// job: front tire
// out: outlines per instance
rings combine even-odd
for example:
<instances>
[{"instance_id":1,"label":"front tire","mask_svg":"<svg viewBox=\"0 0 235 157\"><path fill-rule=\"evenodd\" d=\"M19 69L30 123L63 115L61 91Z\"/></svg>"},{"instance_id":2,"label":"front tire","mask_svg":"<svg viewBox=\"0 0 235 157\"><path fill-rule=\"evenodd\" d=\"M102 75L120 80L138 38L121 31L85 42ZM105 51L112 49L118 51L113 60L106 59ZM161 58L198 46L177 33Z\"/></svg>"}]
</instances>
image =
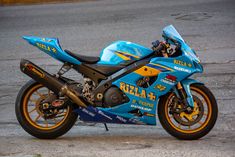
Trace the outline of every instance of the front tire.
<instances>
[{"instance_id":1,"label":"front tire","mask_svg":"<svg viewBox=\"0 0 235 157\"><path fill-rule=\"evenodd\" d=\"M64 134L71 129L74 124L75 123L78 116L78 114L74 112L73 113L73 108L72 104L68 104L66 108L62 110L64 111L58 110L59 111L55 115L51 115L51 117L45 118L40 110L41 106L40 102L49 94L52 92L41 84L38 83L33 80L30 80L22 87L18 94L15 105L15 110L17 119L20 124L24 130L33 136L42 139L53 139L63 135ZM61 116L56 118L56 115ZM45 94L45 90L47 91ZM34 95L32 94L36 94L36 96Z\"/></svg>"},{"instance_id":2,"label":"front tire","mask_svg":"<svg viewBox=\"0 0 235 157\"><path fill-rule=\"evenodd\" d=\"M169 111L169 108L172 107L170 100L171 101L175 97L174 93L168 93L167 95L160 99L158 109L158 114L160 122L165 130L170 134L175 137L179 139L186 140L195 140L200 138L208 134L215 124L216 120L217 120L218 110L217 104L215 98L212 93L208 88L203 85L199 84L192 84L190 87L194 100L194 108L193 113L182 113L178 114L174 113L174 114ZM200 100L203 99L205 100ZM196 109L195 107L196 104Z\"/></svg>"}]
</instances>

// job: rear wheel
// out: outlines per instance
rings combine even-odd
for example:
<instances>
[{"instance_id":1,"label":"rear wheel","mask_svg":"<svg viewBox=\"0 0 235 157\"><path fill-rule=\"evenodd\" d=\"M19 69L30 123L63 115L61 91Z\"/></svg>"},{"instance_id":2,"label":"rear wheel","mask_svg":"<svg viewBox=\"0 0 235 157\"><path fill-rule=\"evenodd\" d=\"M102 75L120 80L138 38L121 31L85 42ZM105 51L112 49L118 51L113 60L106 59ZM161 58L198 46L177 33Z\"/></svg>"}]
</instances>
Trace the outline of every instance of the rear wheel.
<instances>
[{"instance_id":1,"label":"rear wheel","mask_svg":"<svg viewBox=\"0 0 235 157\"><path fill-rule=\"evenodd\" d=\"M183 111L179 113L172 112L176 107L179 111L182 108L182 104L175 103L175 99L177 99L174 93L169 93L160 100L158 110L159 119L164 129L173 136L180 139L189 140L194 140L202 137L209 133L209 132L213 127L217 119L218 109L216 101L213 95L210 90L203 85L197 84L192 84L190 87L193 96L194 102L194 107L191 112Z\"/></svg>"},{"instance_id":2,"label":"rear wheel","mask_svg":"<svg viewBox=\"0 0 235 157\"><path fill-rule=\"evenodd\" d=\"M23 86L20 91L17 97L15 106L16 116L20 124L26 132L38 138L45 139L51 139L56 138L66 133L73 126L76 121L78 115L73 111L73 107L71 103L65 99L58 97L54 102L54 104L59 106L62 102L64 107L56 108L51 107L51 103L43 103L47 98L54 93L48 89L41 84L38 83L33 80L31 80Z\"/></svg>"}]
</instances>

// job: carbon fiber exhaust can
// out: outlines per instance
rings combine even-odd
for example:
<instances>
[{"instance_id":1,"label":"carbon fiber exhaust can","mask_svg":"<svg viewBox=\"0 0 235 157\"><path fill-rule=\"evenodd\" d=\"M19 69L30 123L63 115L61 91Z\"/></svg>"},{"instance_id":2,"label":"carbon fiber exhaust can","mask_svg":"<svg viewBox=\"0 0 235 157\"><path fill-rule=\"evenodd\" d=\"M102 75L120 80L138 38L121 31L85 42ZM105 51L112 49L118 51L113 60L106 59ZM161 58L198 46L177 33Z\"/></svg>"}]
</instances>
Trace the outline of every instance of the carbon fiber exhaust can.
<instances>
[{"instance_id":1,"label":"carbon fiber exhaust can","mask_svg":"<svg viewBox=\"0 0 235 157\"><path fill-rule=\"evenodd\" d=\"M28 60L22 59L20 63L20 67L21 71L36 81L42 84L46 87L52 91L56 94L60 96L66 96L70 98L73 102L82 107L87 107L81 99L66 85L66 83L54 76L50 74L44 70Z\"/></svg>"}]
</instances>

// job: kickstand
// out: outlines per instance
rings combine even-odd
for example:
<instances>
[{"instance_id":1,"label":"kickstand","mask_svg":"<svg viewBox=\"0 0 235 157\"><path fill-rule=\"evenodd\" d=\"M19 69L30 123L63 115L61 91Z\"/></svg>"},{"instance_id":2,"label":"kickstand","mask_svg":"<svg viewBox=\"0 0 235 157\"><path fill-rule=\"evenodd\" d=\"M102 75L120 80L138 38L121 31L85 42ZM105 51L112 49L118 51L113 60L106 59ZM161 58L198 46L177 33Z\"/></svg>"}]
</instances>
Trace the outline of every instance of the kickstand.
<instances>
[{"instance_id":1,"label":"kickstand","mask_svg":"<svg viewBox=\"0 0 235 157\"><path fill-rule=\"evenodd\" d=\"M104 124L106 131L110 131L109 130L106 123L104 123Z\"/></svg>"}]
</instances>

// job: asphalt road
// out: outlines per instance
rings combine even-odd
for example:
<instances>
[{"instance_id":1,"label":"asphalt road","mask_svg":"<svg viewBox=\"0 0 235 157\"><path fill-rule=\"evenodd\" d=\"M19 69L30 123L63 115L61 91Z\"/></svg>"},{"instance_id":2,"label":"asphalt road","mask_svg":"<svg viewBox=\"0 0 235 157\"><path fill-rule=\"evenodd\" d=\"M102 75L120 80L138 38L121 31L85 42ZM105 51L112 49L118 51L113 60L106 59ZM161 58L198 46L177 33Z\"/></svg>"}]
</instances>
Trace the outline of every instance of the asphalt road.
<instances>
[{"instance_id":1,"label":"asphalt road","mask_svg":"<svg viewBox=\"0 0 235 157\"><path fill-rule=\"evenodd\" d=\"M0 106L0 156L21 156L25 155L34 156L110 156L189 156L193 157L208 156L235 156L235 42L235 0L183 0L179 1L169 0L142 0L100 0L80 3L55 4L45 5L23 6L0 7ZM218 120L213 130L205 137L196 141L180 141L167 134L160 125L152 127L109 125L110 131L106 132L102 124L91 125L78 122L65 136L55 140L39 140L28 135L17 123L14 110L15 97L20 88L29 78L23 75L19 69L20 58L27 58L51 72L56 72L61 64L42 52L26 43L21 39L21 35L32 35L50 37L58 37L63 48L83 54L97 56L102 49L113 41L118 40L128 40L150 47L153 40L161 39L161 32L163 27L172 23L182 35L185 40L196 50L201 59L204 66L205 72L194 77L206 84L215 94L219 107L219 113ZM80 80L81 76L70 73L72 77Z\"/></svg>"}]
</instances>

